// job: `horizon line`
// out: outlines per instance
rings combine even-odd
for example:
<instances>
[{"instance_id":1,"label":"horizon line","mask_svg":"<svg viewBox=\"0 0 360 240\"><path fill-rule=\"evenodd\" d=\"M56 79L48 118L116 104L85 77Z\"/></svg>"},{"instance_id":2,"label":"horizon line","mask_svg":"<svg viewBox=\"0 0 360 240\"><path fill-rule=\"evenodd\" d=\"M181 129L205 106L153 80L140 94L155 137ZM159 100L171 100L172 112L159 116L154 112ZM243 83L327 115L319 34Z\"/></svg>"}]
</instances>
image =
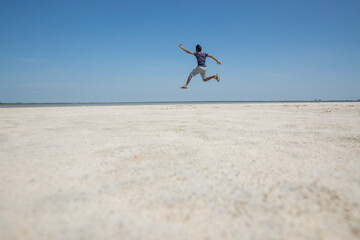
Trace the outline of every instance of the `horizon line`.
<instances>
[{"instance_id":1,"label":"horizon line","mask_svg":"<svg viewBox=\"0 0 360 240\"><path fill-rule=\"evenodd\" d=\"M301 103L310 102L318 102L316 103L323 102L360 102L360 99L354 100L355 99L337 100L329 100L315 99L313 100L232 100L210 101L131 101L109 102L0 102L0 107L3 107L7 105L14 106L21 105L25 106L30 105L72 105L76 106L85 105L135 105L168 104L185 104L192 103L190 104L223 103L286 103L286 102L290 103L303 102Z\"/></svg>"}]
</instances>

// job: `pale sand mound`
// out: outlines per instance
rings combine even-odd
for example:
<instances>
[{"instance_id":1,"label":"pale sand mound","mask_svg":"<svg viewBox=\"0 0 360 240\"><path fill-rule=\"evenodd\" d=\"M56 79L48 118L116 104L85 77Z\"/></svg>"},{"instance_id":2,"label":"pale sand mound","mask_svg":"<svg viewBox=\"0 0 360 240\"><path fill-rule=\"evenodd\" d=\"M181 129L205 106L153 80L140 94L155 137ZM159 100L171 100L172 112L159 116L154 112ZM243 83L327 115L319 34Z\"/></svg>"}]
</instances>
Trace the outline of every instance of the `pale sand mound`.
<instances>
[{"instance_id":1,"label":"pale sand mound","mask_svg":"<svg viewBox=\"0 0 360 240\"><path fill-rule=\"evenodd\" d=\"M0 113L0 239L350 239L360 239L360 103L354 103L270 103L264 104L231 104L75 107L35 108L1 108Z\"/></svg>"}]
</instances>

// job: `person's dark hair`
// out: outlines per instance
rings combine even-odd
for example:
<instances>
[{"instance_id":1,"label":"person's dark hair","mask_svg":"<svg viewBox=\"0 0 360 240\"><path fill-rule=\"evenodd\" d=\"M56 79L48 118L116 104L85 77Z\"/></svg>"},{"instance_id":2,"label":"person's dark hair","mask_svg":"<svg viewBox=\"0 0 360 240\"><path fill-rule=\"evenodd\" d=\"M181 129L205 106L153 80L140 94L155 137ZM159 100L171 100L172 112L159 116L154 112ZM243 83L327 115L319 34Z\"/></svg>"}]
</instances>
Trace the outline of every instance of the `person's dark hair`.
<instances>
[{"instance_id":1,"label":"person's dark hair","mask_svg":"<svg viewBox=\"0 0 360 240\"><path fill-rule=\"evenodd\" d=\"M196 46L196 50L199 52L201 52L202 48L199 44L197 45Z\"/></svg>"}]
</instances>

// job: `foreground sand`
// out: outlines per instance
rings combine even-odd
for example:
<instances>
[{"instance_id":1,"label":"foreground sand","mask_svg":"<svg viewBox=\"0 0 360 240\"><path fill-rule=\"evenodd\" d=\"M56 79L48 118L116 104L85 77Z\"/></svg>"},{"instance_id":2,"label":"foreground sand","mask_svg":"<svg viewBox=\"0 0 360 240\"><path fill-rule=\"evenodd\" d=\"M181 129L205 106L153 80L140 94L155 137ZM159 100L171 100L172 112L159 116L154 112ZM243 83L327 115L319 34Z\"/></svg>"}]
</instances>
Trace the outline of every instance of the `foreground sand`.
<instances>
[{"instance_id":1,"label":"foreground sand","mask_svg":"<svg viewBox=\"0 0 360 240\"><path fill-rule=\"evenodd\" d=\"M0 108L0 239L360 239L360 103L268 103L264 104L230 104L72 107L30 108Z\"/></svg>"}]
</instances>

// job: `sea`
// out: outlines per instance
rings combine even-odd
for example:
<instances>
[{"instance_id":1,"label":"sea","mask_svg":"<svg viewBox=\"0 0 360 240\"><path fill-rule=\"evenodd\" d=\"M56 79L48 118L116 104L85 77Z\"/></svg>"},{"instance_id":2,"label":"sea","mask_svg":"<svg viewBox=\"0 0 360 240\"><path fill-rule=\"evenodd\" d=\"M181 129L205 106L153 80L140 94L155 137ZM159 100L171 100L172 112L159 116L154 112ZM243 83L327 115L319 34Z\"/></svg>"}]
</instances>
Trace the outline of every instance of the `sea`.
<instances>
[{"instance_id":1,"label":"sea","mask_svg":"<svg viewBox=\"0 0 360 240\"><path fill-rule=\"evenodd\" d=\"M13 108L36 107L73 107L80 106L78 107L85 106L119 106L140 105L166 105L189 104L232 104L247 103L245 104L252 103L297 103L318 102L316 103L323 102L360 102L360 99L356 100L324 100L316 99L311 101L307 100L283 101L158 101L150 102L152 101L146 102L76 102L42 103L0 103L0 108Z\"/></svg>"}]
</instances>

